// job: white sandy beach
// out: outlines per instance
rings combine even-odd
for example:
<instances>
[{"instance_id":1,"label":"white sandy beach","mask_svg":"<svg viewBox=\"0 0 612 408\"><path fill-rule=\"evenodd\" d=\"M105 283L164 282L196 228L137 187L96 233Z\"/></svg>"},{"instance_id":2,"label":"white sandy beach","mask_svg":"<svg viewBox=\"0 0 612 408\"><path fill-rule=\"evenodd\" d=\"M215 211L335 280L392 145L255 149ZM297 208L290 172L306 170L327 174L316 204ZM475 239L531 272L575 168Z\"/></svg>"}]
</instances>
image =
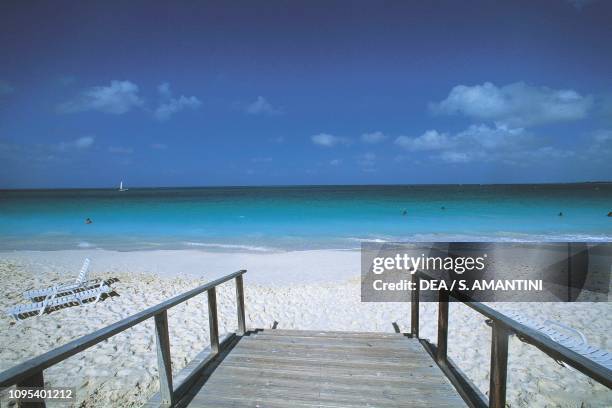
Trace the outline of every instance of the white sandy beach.
<instances>
[{"instance_id":1,"label":"white sandy beach","mask_svg":"<svg viewBox=\"0 0 612 408\"><path fill-rule=\"evenodd\" d=\"M266 328L277 320L280 328L297 329L369 331L393 331L391 322L397 322L403 331L408 331L410 323L410 303L360 303L360 254L356 251L336 251L330 250L269 253L217 253L194 250L121 252L97 250L0 252L0 278L3 282L0 303L1 310L24 301L21 294L24 290L75 277L84 257L92 259L91 276L107 279L118 278L113 287L118 294L95 305L67 308L17 323L3 313L0 319L0 371L208 281L239 269L248 269L245 279L247 327ZM147 321L45 371L46 385L77 387L77 406L139 406L158 390L156 355L152 321ZM510 343L508 381L508 403L511 407L576 406L595 407L612 406L612 392L577 372L561 366L534 347L527 345L512 337ZM490 329L484 322L484 317L460 304L454 303L450 305L449 355L468 376L487 394L489 380ZM514 310L538 320L547 318L568 324L582 331L592 345L612 351L612 305L608 303L543 304L515 303L494 305L502 311ZM209 342L206 295L200 295L169 311L172 360L175 374ZM218 290L220 333L232 331L236 328L234 284L228 282ZM436 340L437 304L421 304L421 337Z\"/></svg>"}]
</instances>

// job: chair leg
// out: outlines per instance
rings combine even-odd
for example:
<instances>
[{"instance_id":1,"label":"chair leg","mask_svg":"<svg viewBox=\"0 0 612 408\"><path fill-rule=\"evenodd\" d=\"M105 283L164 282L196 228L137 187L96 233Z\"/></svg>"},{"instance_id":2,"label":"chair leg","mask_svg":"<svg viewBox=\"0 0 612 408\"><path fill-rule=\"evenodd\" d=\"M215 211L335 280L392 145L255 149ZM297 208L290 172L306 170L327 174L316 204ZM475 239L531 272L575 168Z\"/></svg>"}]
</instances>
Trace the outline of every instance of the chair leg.
<instances>
[{"instance_id":1,"label":"chair leg","mask_svg":"<svg viewBox=\"0 0 612 408\"><path fill-rule=\"evenodd\" d=\"M41 316L44 312L46 309L49 302L54 299L57 294L57 292L54 292L46 297L43 301L43 304L40 310L38 315Z\"/></svg>"}]
</instances>

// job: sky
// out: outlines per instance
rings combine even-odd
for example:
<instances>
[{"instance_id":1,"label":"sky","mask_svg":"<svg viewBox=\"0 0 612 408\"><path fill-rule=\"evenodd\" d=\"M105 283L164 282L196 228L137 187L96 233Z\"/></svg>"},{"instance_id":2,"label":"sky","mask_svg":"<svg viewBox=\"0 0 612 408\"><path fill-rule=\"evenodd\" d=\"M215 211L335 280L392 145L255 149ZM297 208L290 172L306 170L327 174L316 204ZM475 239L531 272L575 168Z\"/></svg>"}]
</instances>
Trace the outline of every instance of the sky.
<instances>
[{"instance_id":1,"label":"sky","mask_svg":"<svg viewBox=\"0 0 612 408\"><path fill-rule=\"evenodd\" d=\"M307 1L97 2L0 2L0 188L116 187L122 179L126 186L205 186L234 185L496 183L610 181L612 169L612 0L474 1Z\"/></svg>"}]
</instances>

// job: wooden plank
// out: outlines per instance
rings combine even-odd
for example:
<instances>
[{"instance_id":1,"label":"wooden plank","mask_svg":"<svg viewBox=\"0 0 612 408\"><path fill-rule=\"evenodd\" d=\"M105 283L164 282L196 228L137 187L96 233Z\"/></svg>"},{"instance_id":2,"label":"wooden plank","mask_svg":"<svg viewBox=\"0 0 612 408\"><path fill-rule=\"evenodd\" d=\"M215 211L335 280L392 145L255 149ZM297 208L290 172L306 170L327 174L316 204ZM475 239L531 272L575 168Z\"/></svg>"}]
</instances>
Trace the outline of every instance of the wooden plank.
<instances>
[{"instance_id":1,"label":"wooden plank","mask_svg":"<svg viewBox=\"0 0 612 408\"><path fill-rule=\"evenodd\" d=\"M345 350L350 349L388 349L393 351L402 352L403 350L410 349L414 350L416 347L421 348L418 344L414 345L402 339L383 340L377 339L348 339L344 341L337 338L307 338L303 337L297 338L287 338L289 337L280 338L272 336L259 336L245 338L244 346L255 344L259 345L263 347L267 345L271 347L292 345L299 346L334 348Z\"/></svg>"},{"instance_id":2,"label":"wooden plank","mask_svg":"<svg viewBox=\"0 0 612 408\"><path fill-rule=\"evenodd\" d=\"M246 332L245 317L244 293L243 284L243 277L244 276L240 275L235 278L235 279L237 306L238 326L238 330L237 334L242 335Z\"/></svg>"},{"instance_id":3,"label":"wooden plank","mask_svg":"<svg viewBox=\"0 0 612 408\"><path fill-rule=\"evenodd\" d=\"M349 358L341 359L321 353L321 356L305 356L298 354L291 356L275 356L272 354L259 353L258 355L252 355L248 353L236 356L233 351L231 358L226 359L226 364L231 364L257 367L257 363L262 367L266 365L272 366L276 363L279 367L284 366L299 368L313 366L320 370L322 366L326 369L334 369L343 370L348 369L361 370L378 373L395 373L399 375L403 373L409 373L413 370L423 367L434 367L435 363L432 361L414 360L407 357L400 360L387 360L381 361L377 358L366 359L360 358L361 359Z\"/></svg>"},{"instance_id":4,"label":"wooden plank","mask_svg":"<svg viewBox=\"0 0 612 408\"><path fill-rule=\"evenodd\" d=\"M508 356L508 343L509 333L506 327L505 327L494 320L492 328L491 357L489 400L489 408L504 408L506 399L507 364Z\"/></svg>"},{"instance_id":5,"label":"wooden plank","mask_svg":"<svg viewBox=\"0 0 612 408\"><path fill-rule=\"evenodd\" d=\"M437 379L439 384L446 384L438 370L430 367L419 367L399 373L393 370L384 371L359 369L354 367L344 368L334 368L321 365L315 365L311 364L299 366L283 364L275 367L271 364L266 365L248 364L242 365L227 363L218 369L215 379L229 374L235 378L246 376L250 378L272 378L281 377L312 379L320 379L323 374L332 378L339 384L350 384L355 387L363 385L374 385L382 387L393 385L404 386L408 383L416 385L435 383Z\"/></svg>"},{"instance_id":6,"label":"wooden plank","mask_svg":"<svg viewBox=\"0 0 612 408\"><path fill-rule=\"evenodd\" d=\"M198 396L198 400L191 407L237 408L252 408L256 407L267 408L286 408L290 407L305 408L310 408L314 407L321 408L351 408L378 407L383 405L371 404L366 405L363 401L343 401L340 403L320 398L314 402L303 398L287 396L278 397L269 395L256 400L246 400L238 396L223 396L208 395L204 396ZM393 408L402 407L426 407L431 408L433 405L423 404L414 404L407 402L403 403L394 403L390 405L384 405L385 408L389 406ZM447 405L447 407L453 407L453 405Z\"/></svg>"},{"instance_id":7,"label":"wooden plank","mask_svg":"<svg viewBox=\"0 0 612 408\"><path fill-rule=\"evenodd\" d=\"M164 310L155 316L155 327L157 350L158 368L160 380L160 386L161 404L164 406L171 406L174 401L174 397L172 379L171 359L170 350L170 345L168 327L167 312Z\"/></svg>"},{"instance_id":8,"label":"wooden plank","mask_svg":"<svg viewBox=\"0 0 612 408\"><path fill-rule=\"evenodd\" d=\"M437 346L436 361L440 363L446 362L447 356L448 321L449 305L449 293L445 290L439 290L439 299L438 306L439 310L438 315L438 327Z\"/></svg>"},{"instance_id":9,"label":"wooden plank","mask_svg":"<svg viewBox=\"0 0 612 408\"><path fill-rule=\"evenodd\" d=\"M208 299L209 324L209 328L211 349L213 353L219 353L219 343L218 320L217 312L216 291L215 287L208 289L207 293Z\"/></svg>"},{"instance_id":10,"label":"wooden plank","mask_svg":"<svg viewBox=\"0 0 612 408\"><path fill-rule=\"evenodd\" d=\"M268 331L249 336L249 338L255 338L279 341L291 341L303 339L306 341L310 340L313 341L323 341L343 343L344 342L348 342L349 344L359 342L364 343L373 341L384 342L402 342L405 340L405 336L389 337L377 337L373 336L369 337L353 336L344 338L336 336L303 336L299 335L293 336L278 336L273 334Z\"/></svg>"},{"instance_id":11,"label":"wooden plank","mask_svg":"<svg viewBox=\"0 0 612 408\"><path fill-rule=\"evenodd\" d=\"M448 385L436 368L437 377L415 377L409 382L404 378L396 378L392 377L388 379L384 376L377 381L372 381L368 378L353 378L346 376L337 378L329 376L327 372L321 371L317 374L316 372L304 372L292 373L270 370L242 370L238 367L224 367L219 368L207 385L212 388L217 384L232 384L236 386L251 385L268 386L274 384L283 384L309 388L314 387L331 390L335 389L349 391L353 390L368 391L389 390L394 392L411 393L417 390L448 390Z\"/></svg>"},{"instance_id":12,"label":"wooden plank","mask_svg":"<svg viewBox=\"0 0 612 408\"><path fill-rule=\"evenodd\" d=\"M307 346L287 345L262 345L254 342L248 345L242 345L234 351L237 355L241 353L246 354L260 352L265 354L278 356L282 355L287 356L327 356L339 359L361 359L366 360L389 359L394 359L399 362L407 362L414 358L409 353L391 349L374 348L370 349L356 347L344 349L336 347L324 348Z\"/></svg>"},{"instance_id":13,"label":"wooden plank","mask_svg":"<svg viewBox=\"0 0 612 408\"><path fill-rule=\"evenodd\" d=\"M406 337L401 334L390 332L353 332L349 331L345 332L341 331L332 331L300 330L276 329L272 330L265 330L261 333L278 336L289 336L294 337L298 336L315 337L328 337L351 338L355 337L372 338L401 338Z\"/></svg>"}]
</instances>

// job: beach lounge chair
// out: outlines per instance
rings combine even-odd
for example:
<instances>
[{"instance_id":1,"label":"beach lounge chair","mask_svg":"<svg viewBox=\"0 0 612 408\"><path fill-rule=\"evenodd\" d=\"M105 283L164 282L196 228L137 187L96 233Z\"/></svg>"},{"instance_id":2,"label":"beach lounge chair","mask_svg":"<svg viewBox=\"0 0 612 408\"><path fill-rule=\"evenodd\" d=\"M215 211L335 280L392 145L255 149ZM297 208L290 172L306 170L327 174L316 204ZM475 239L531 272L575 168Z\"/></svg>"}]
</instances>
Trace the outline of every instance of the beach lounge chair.
<instances>
[{"instance_id":1,"label":"beach lounge chair","mask_svg":"<svg viewBox=\"0 0 612 408\"><path fill-rule=\"evenodd\" d=\"M18 316L35 312L40 316L48 309L59 306L75 303L82 305L84 301L94 299L93 303L97 303L100 299L102 295L111 291L111 288L103 282L100 282L97 287L76 292L62 296L58 296L55 294L49 294L44 300L27 304L17 305L7 310L6 312L17 320L21 320Z\"/></svg>"},{"instance_id":2,"label":"beach lounge chair","mask_svg":"<svg viewBox=\"0 0 612 408\"><path fill-rule=\"evenodd\" d=\"M23 293L23 296L27 299L32 299L44 297L55 294L56 295L63 293L71 293L75 290L90 287L95 285L100 281L96 280L87 280L88 277L90 262L89 258L86 258L76 280L68 282L57 284L53 286L41 289L30 290Z\"/></svg>"},{"instance_id":3,"label":"beach lounge chair","mask_svg":"<svg viewBox=\"0 0 612 408\"><path fill-rule=\"evenodd\" d=\"M540 332L547 336L554 341L606 368L612 370L612 353L602 350L588 344L587 340L583 333L575 329L558 322L550 320L546 320L540 323L514 312L510 313L506 313L507 316L524 325Z\"/></svg>"}]
</instances>

